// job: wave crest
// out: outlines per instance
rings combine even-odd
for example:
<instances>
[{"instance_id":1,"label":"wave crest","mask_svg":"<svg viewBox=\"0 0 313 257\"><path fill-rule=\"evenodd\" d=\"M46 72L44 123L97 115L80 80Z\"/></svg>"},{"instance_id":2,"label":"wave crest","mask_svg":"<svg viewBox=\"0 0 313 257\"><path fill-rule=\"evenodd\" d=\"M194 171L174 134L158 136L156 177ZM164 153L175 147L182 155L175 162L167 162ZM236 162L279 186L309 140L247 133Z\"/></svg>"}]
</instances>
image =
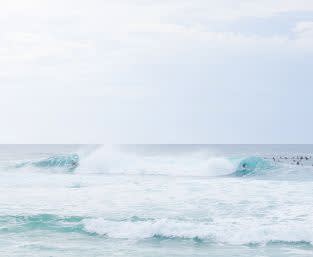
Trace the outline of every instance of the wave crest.
<instances>
[{"instance_id":1,"label":"wave crest","mask_svg":"<svg viewBox=\"0 0 313 257\"><path fill-rule=\"evenodd\" d=\"M251 156L244 159L240 162L235 172L236 177L237 176L241 176L254 175L260 172L264 172L274 168L274 164L260 157Z\"/></svg>"},{"instance_id":2,"label":"wave crest","mask_svg":"<svg viewBox=\"0 0 313 257\"><path fill-rule=\"evenodd\" d=\"M80 159L78 154L65 154L61 155L57 155L51 156L50 157L37 160L27 161L19 163L14 166L16 168L32 167L39 168L63 168L68 170L69 171L73 170L79 166Z\"/></svg>"},{"instance_id":3,"label":"wave crest","mask_svg":"<svg viewBox=\"0 0 313 257\"><path fill-rule=\"evenodd\" d=\"M168 154L150 155L140 154L133 152L126 152L113 147L101 147L91 154L82 160L78 171L80 172L126 174L162 175L173 176L217 176L231 174L234 170L235 165L232 161L226 158L217 156L208 156L207 153L201 152L178 154Z\"/></svg>"}]
</instances>

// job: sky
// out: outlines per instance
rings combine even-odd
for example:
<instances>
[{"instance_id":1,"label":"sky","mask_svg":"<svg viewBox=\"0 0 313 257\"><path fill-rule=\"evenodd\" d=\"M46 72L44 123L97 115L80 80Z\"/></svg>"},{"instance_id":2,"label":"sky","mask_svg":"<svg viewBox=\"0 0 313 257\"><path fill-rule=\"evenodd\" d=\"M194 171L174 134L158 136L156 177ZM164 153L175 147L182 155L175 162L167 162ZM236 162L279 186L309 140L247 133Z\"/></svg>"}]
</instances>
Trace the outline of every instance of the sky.
<instances>
[{"instance_id":1,"label":"sky","mask_svg":"<svg viewBox=\"0 0 313 257\"><path fill-rule=\"evenodd\" d=\"M87 0L27 0L0 0L0 115L1 119L0 142L7 143L204 143L313 143L313 0L307 0L166 0Z\"/></svg>"}]
</instances>

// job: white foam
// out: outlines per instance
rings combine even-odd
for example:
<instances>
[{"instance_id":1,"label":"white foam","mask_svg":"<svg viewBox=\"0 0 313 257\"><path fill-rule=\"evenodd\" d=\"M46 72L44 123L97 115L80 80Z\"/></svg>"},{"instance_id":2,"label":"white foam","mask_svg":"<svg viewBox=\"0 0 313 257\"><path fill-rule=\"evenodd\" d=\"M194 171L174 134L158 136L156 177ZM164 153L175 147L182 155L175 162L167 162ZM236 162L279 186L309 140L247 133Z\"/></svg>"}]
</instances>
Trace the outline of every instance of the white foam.
<instances>
[{"instance_id":1,"label":"white foam","mask_svg":"<svg viewBox=\"0 0 313 257\"><path fill-rule=\"evenodd\" d=\"M115 147L101 147L82 160L78 172L101 172L108 173L147 174L170 175L215 176L230 174L234 171L235 165L226 158L215 156L209 156L205 153L200 152L176 155L152 155L154 156L140 155L135 153L125 152Z\"/></svg>"},{"instance_id":2,"label":"white foam","mask_svg":"<svg viewBox=\"0 0 313 257\"><path fill-rule=\"evenodd\" d=\"M150 238L154 236L159 236L171 238L197 238L210 240L219 243L238 245L253 243L266 243L271 241L286 242L313 242L313 232L309 224L302 222L297 222L275 223L269 224L265 222L261 223L251 220L247 221L239 220L221 220L214 222L199 222L183 221L163 219L152 221L139 221L135 222L127 221L109 221L101 218L89 219L83 221L85 229L89 232L107 236L111 238L130 239L143 239Z\"/></svg>"}]
</instances>

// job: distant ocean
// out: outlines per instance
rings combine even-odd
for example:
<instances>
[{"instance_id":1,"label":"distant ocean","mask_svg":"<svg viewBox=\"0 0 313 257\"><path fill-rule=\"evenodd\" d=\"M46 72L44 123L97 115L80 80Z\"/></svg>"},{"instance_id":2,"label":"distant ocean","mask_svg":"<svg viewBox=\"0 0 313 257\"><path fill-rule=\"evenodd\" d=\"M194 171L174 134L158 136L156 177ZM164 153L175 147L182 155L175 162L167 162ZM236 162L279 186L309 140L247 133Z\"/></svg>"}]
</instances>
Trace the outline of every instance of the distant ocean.
<instances>
[{"instance_id":1,"label":"distant ocean","mask_svg":"<svg viewBox=\"0 0 313 257\"><path fill-rule=\"evenodd\" d=\"M313 256L313 145L132 145L112 146L90 145L0 145L0 256L70 257L133 256L147 257L170 256L252 257Z\"/></svg>"}]
</instances>

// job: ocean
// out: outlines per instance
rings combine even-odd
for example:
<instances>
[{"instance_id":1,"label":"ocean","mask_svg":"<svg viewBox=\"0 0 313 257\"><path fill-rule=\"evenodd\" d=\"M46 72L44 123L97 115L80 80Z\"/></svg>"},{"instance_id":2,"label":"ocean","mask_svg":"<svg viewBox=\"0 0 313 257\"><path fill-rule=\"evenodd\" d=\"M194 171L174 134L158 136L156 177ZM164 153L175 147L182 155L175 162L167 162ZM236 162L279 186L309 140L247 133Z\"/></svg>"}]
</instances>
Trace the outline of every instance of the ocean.
<instances>
[{"instance_id":1,"label":"ocean","mask_svg":"<svg viewBox=\"0 0 313 257\"><path fill-rule=\"evenodd\" d=\"M47 257L78 256L82 257L119 256L157 257L162 256L238 256L278 257L313 256L313 145L117 145L113 146L99 145L0 145L0 256L25 256Z\"/></svg>"}]
</instances>

